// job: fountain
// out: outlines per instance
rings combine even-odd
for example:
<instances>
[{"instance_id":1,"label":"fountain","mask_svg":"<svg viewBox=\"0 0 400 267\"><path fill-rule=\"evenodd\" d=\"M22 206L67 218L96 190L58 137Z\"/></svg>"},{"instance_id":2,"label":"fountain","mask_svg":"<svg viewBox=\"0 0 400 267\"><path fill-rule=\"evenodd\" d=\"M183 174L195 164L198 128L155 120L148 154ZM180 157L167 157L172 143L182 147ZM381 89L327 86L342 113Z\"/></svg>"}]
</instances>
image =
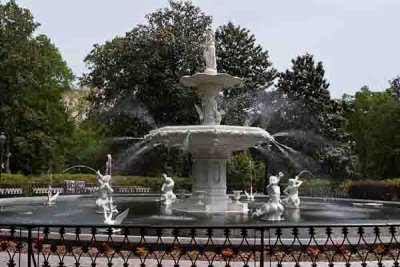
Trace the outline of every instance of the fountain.
<instances>
[{"instance_id":1,"label":"fountain","mask_svg":"<svg viewBox=\"0 0 400 267\"><path fill-rule=\"evenodd\" d=\"M201 98L201 106L195 106L202 125L176 126L169 126L150 131L146 138L155 143L164 143L170 146L186 144L188 152L192 155L192 177L193 183L192 192L204 191L204 205L194 205L200 201L195 195L186 200L175 203L174 208L180 210L191 212L247 212L247 203L232 203L227 196L226 177L226 164L233 151L241 151L262 142L273 139L267 131L257 127L249 127L220 125L222 117L221 113L218 109L216 98L225 87L232 87L243 84L240 79L224 73L218 73L216 68L215 41L213 32L209 29L206 34L206 40L204 52L206 67L205 72L197 73L192 76L185 76L181 78L181 83L185 86L194 88Z\"/></svg>"}]
</instances>

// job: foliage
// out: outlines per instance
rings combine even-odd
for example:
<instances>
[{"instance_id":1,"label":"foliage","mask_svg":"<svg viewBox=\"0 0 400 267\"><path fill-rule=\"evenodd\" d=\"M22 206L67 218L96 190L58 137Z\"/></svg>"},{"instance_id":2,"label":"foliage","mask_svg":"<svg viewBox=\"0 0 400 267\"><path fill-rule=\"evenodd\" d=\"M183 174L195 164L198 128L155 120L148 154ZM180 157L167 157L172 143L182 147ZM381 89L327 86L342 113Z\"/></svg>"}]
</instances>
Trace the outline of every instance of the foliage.
<instances>
[{"instance_id":1,"label":"foliage","mask_svg":"<svg viewBox=\"0 0 400 267\"><path fill-rule=\"evenodd\" d=\"M371 92L367 87L363 87L355 96L354 111L350 113L347 129L352 135L356 143L356 149L359 159L361 171L364 177L371 179L379 179L385 177L389 178L398 176L400 172L400 167L398 163L400 159L400 103L392 97L390 90L383 92Z\"/></svg>"},{"instance_id":2,"label":"foliage","mask_svg":"<svg viewBox=\"0 0 400 267\"><path fill-rule=\"evenodd\" d=\"M170 6L152 13L146 16L147 23L136 27L123 37L118 37L102 45L96 45L85 60L89 67L90 72L86 74L82 82L96 89L90 95L92 115L105 114L110 118L108 111L117 105L121 99L128 97L133 98L136 105L131 105L132 110L141 105L147 107L149 113L154 119L155 125L161 126L168 125L197 124L198 120L193 104L199 102L198 96L191 89L183 87L179 82L180 78L185 75L191 75L204 69L202 51L205 31L211 24L211 17L207 16L197 7L188 2L182 2L170 1ZM244 89L229 89L224 92L227 97L234 98L252 91L256 92L255 88L270 85L275 73L268 59L268 53L255 44L255 37L248 30L230 24L218 28L216 33L218 70L246 78ZM117 124L119 120L115 119L105 120L114 135L142 136L152 127L146 119L143 123L142 112L138 114L134 112L124 118L125 129ZM226 123L232 123L236 116L232 105L227 111L233 115L227 115ZM135 122L139 126L134 130L132 126L126 129L129 121ZM141 120L144 125L138 124Z\"/></svg>"},{"instance_id":3,"label":"foliage","mask_svg":"<svg viewBox=\"0 0 400 267\"><path fill-rule=\"evenodd\" d=\"M389 89L392 94L393 97L398 101L400 101L400 76L398 76L394 78L388 83L390 83L390 87Z\"/></svg>"},{"instance_id":4,"label":"foliage","mask_svg":"<svg viewBox=\"0 0 400 267\"><path fill-rule=\"evenodd\" d=\"M291 125L290 129L301 129L305 131L310 131L330 137L335 137L335 132L341 127L341 123L343 119L342 112L338 103L330 98L329 88L329 84L324 76L325 71L321 62L315 63L313 56L307 53L306 55L300 56L293 60L291 69L281 73L277 87L279 92L289 99L292 102L287 107L283 118L284 122L284 126Z\"/></svg>"},{"instance_id":5,"label":"foliage","mask_svg":"<svg viewBox=\"0 0 400 267\"><path fill-rule=\"evenodd\" d=\"M96 175L92 174L74 174L66 173L64 174L53 174L50 179L50 175L30 176L26 176L19 174L6 174L2 176L1 184L6 185L31 184L37 184L42 186L46 186L51 183L54 186L62 186L65 180L84 181L88 184L96 184ZM162 182L160 177L127 176L112 176L112 185L139 185L148 187L155 188L160 186ZM190 184L191 180L189 178L181 177L173 177L178 187L185 184Z\"/></svg>"},{"instance_id":6,"label":"foliage","mask_svg":"<svg viewBox=\"0 0 400 267\"><path fill-rule=\"evenodd\" d=\"M170 1L170 7L152 13L146 16L147 20L147 25L139 25L122 37L115 38L103 45L96 45L85 60L89 67L90 72L84 77L83 82L95 88L90 97L92 105L91 111L97 113L107 111L124 97L134 96L147 107L157 125L176 124L192 124L197 121L196 113L192 104L198 101L192 90L179 85L180 76L191 74L201 70L202 64L201 42L203 33L211 22L211 18L203 14L200 9L188 3L181 3ZM132 130L129 136L142 135L149 129L143 129L139 131Z\"/></svg>"},{"instance_id":7,"label":"foliage","mask_svg":"<svg viewBox=\"0 0 400 267\"><path fill-rule=\"evenodd\" d=\"M8 137L7 145L11 154L11 167L12 171L19 170L25 173L37 173L47 169L51 165L58 166L62 165L66 141L71 133L73 126L64 110L62 99L62 92L69 88L73 78L71 71L63 60L58 50L45 35L34 36L34 32L40 24L34 22L32 15L28 10L20 8L13 0L0 5L0 93L1 97L0 110L0 125Z\"/></svg>"},{"instance_id":8,"label":"foliage","mask_svg":"<svg viewBox=\"0 0 400 267\"><path fill-rule=\"evenodd\" d=\"M234 155L232 159L228 164L227 181L235 187L245 188L248 192L252 182L253 186L253 190L256 191L257 188L259 192L263 192L263 182L265 174L265 166L264 162L253 159L249 153L241 152Z\"/></svg>"},{"instance_id":9,"label":"foliage","mask_svg":"<svg viewBox=\"0 0 400 267\"><path fill-rule=\"evenodd\" d=\"M341 180L348 179L357 179L359 176L359 169L358 158L354 151L354 142L350 141L346 142L337 142L336 144L327 146L319 151L319 159L322 163L324 167L326 173L331 176Z\"/></svg>"},{"instance_id":10,"label":"foliage","mask_svg":"<svg viewBox=\"0 0 400 267\"><path fill-rule=\"evenodd\" d=\"M269 59L268 51L264 50L261 46L256 44L256 37L245 28L239 26L235 26L231 21L228 24L220 26L217 30L215 35L217 46L217 63L219 72L226 73L242 78L244 83L242 86L238 86L234 88L228 88L224 89L224 97L222 107L226 113L223 122L224 124L239 125L245 124L247 114L245 110L253 106L255 99L267 88L271 86L277 75L277 73Z\"/></svg>"},{"instance_id":11,"label":"foliage","mask_svg":"<svg viewBox=\"0 0 400 267\"><path fill-rule=\"evenodd\" d=\"M348 190L350 198L382 200L393 201L398 201L400 198L400 181L376 181L370 180L368 181L354 181L348 185Z\"/></svg>"}]
</instances>

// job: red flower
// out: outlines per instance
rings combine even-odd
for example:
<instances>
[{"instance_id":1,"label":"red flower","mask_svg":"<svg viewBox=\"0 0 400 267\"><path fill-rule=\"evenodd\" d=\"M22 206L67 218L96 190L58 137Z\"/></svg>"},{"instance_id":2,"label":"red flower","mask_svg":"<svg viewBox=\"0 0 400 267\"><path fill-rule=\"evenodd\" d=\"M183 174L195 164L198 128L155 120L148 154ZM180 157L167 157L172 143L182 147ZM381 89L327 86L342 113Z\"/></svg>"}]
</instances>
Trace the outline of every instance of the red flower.
<instances>
[{"instance_id":1,"label":"red flower","mask_svg":"<svg viewBox=\"0 0 400 267\"><path fill-rule=\"evenodd\" d=\"M223 250L221 254L225 257L232 257L233 255L233 250L230 248L227 248L223 249Z\"/></svg>"},{"instance_id":2,"label":"red flower","mask_svg":"<svg viewBox=\"0 0 400 267\"><path fill-rule=\"evenodd\" d=\"M136 254L140 256L141 256L148 253L148 249L145 247L137 247L136 250Z\"/></svg>"},{"instance_id":3,"label":"red flower","mask_svg":"<svg viewBox=\"0 0 400 267\"><path fill-rule=\"evenodd\" d=\"M34 242L39 249L41 248L44 242L44 238L45 237L39 236Z\"/></svg>"},{"instance_id":4,"label":"red flower","mask_svg":"<svg viewBox=\"0 0 400 267\"><path fill-rule=\"evenodd\" d=\"M375 244L373 251L378 254L382 254L385 250L385 247L383 245L379 244L377 244L376 246Z\"/></svg>"},{"instance_id":5,"label":"red flower","mask_svg":"<svg viewBox=\"0 0 400 267\"><path fill-rule=\"evenodd\" d=\"M307 250L309 254L314 255L314 256L318 255L319 251L318 248L311 247L310 246Z\"/></svg>"}]
</instances>

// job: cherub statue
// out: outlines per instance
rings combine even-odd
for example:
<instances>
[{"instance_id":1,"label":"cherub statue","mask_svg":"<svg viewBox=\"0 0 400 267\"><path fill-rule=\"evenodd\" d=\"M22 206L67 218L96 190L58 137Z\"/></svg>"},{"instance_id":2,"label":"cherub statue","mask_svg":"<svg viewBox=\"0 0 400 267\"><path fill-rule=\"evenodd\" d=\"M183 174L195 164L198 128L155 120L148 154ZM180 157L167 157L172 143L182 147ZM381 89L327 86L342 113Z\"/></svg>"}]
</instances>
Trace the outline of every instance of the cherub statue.
<instances>
[{"instance_id":1,"label":"cherub statue","mask_svg":"<svg viewBox=\"0 0 400 267\"><path fill-rule=\"evenodd\" d=\"M283 203L285 207L292 208L299 208L300 204L300 199L298 195L298 190L301 185L302 185L303 181L298 180L299 176L295 176L295 178L293 178L289 179L289 182L288 187L282 192L287 196L284 200L283 198Z\"/></svg>"},{"instance_id":2,"label":"cherub statue","mask_svg":"<svg viewBox=\"0 0 400 267\"><path fill-rule=\"evenodd\" d=\"M115 205L113 203L112 197L111 195L114 191L111 186L111 181L112 177L111 174L112 162L112 158L110 154L107 155L106 170L105 175L101 175L100 171L97 171L96 176L97 174L97 180L99 187L98 192L99 190L100 195L98 199L96 201L96 205L98 208L98 212L102 212L107 209L107 212L118 212Z\"/></svg>"},{"instance_id":3,"label":"cherub statue","mask_svg":"<svg viewBox=\"0 0 400 267\"><path fill-rule=\"evenodd\" d=\"M162 201L164 205L170 205L175 202L177 198L175 194L173 192L174 182L172 178L167 176L166 174L162 174L162 178L164 182L162 185L161 190L161 201Z\"/></svg>"},{"instance_id":4,"label":"cherub statue","mask_svg":"<svg viewBox=\"0 0 400 267\"><path fill-rule=\"evenodd\" d=\"M97 171L97 180L99 184L99 191L106 190L110 193L112 193L115 191L111 188L110 184L111 180L111 175L103 175L99 172L101 171Z\"/></svg>"},{"instance_id":5,"label":"cherub statue","mask_svg":"<svg viewBox=\"0 0 400 267\"><path fill-rule=\"evenodd\" d=\"M281 205L280 193L280 189L279 185L280 179L285 175L281 172L276 176L270 176L269 181L269 185L267 186L267 190L269 197L269 198L268 202L264 204L261 208L256 210L253 215L259 217L266 215L267 215L269 220L271 220L276 221L281 220L281 216L283 212L284 208L282 204Z\"/></svg>"}]
</instances>

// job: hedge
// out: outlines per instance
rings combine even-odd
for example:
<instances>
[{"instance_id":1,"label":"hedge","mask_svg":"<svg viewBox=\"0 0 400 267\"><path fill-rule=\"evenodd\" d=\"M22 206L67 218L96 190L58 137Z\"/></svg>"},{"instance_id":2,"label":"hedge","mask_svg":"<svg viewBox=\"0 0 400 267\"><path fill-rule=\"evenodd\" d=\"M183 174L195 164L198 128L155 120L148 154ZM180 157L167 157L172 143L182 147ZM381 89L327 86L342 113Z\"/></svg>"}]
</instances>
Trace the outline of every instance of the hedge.
<instances>
[{"instance_id":1,"label":"hedge","mask_svg":"<svg viewBox=\"0 0 400 267\"><path fill-rule=\"evenodd\" d=\"M353 181L347 185L348 190L350 198L369 199L375 200L396 201L400 201L400 179L391 179L393 180L372 181L374 180L368 181Z\"/></svg>"},{"instance_id":2,"label":"hedge","mask_svg":"<svg viewBox=\"0 0 400 267\"><path fill-rule=\"evenodd\" d=\"M58 186L63 185L64 181L66 180L85 181L86 184L96 184L96 175L92 174L53 174L51 180L49 175L33 176L26 176L19 174L3 174L1 180L0 185L8 186L29 184L46 185L50 184L50 181L53 186ZM112 181L113 185L137 185L142 186L149 187L153 190L156 190L160 188L162 182L160 177L153 177L131 176L113 176ZM177 189L190 187L191 182L191 178L181 177L173 177L176 184Z\"/></svg>"}]
</instances>

